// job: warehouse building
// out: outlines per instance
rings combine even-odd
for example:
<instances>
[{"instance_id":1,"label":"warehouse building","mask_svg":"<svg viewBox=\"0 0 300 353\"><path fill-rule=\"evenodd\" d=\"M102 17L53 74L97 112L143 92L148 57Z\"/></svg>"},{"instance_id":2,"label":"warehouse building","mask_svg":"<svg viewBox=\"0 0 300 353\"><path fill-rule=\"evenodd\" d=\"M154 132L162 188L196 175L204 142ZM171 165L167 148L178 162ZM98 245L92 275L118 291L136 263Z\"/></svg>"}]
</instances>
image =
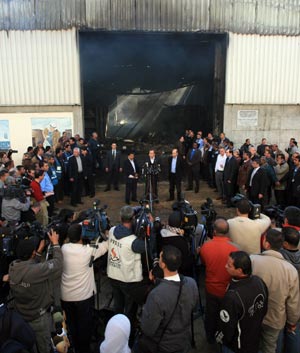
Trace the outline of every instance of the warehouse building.
<instances>
[{"instance_id":1,"label":"warehouse building","mask_svg":"<svg viewBox=\"0 0 300 353\"><path fill-rule=\"evenodd\" d=\"M187 127L218 133L223 131L239 146L247 138L257 145L263 136L285 148L290 137L300 138L300 0L292 0L62 0L0 0L0 149L12 148L23 151L24 147L43 141L47 143L63 132L86 134L96 129L102 137L135 138L141 136L158 141L172 139Z\"/></svg>"}]
</instances>

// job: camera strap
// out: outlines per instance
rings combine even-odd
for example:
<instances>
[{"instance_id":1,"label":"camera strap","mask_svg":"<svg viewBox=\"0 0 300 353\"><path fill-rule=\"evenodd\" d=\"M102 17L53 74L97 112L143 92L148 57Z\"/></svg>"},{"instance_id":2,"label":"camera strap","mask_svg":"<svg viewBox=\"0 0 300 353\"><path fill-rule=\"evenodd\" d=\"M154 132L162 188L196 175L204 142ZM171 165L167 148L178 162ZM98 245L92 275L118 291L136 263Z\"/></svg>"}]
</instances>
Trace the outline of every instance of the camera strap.
<instances>
[{"instance_id":1,"label":"camera strap","mask_svg":"<svg viewBox=\"0 0 300 353\"><path fill-rule=\"evenodd\" d=\"M180 275L180 283L179 290L176 303L172 313L167 323L163 329L162 333L161 334L158 342L157 343L157 347L159 347L159 345L162 339L165 332L173 318L177 307L179 302L182 290L183 282L184 277Z\"/></svg>"}]
</instances>

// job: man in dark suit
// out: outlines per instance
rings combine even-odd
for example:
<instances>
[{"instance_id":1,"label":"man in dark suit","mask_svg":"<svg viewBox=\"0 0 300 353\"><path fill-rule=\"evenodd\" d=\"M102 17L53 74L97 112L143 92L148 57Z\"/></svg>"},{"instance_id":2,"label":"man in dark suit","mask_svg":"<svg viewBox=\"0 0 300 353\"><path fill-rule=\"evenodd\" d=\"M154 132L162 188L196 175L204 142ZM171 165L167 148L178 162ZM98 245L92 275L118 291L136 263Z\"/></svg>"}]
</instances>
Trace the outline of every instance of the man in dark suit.
<instances>
[{"instance_id":1,"label":"man in dark suit","mask_svg":"<svg viewBox=\"0 0 300 353\"><path fill-rule=\"evenodd\" d=\"M160 162L158 157L156 157L154 149L150 149L149 152L148 157L147 157L144 165L144 169L149 171L146 182L146 193L145 197L147 198L149 196L150 190L150 184L151 182L152 195L152 199L158 201L158 175L160 171Z\"/></svg>"},{"instance_id":2,"label":"man in dark suit","mask_svg":"<svg viewBox=\"0 0 300 353\"><path fill-rule=\"evenodd\" d=\"M80 149L76 146L73 151L73 155L69 158L68 163L68 172L69 180L71 184L71 205L75 207L79 204L83 204L83 202L81 202L82 188L83 182L83 163L82 159L80 155Z\"/></svg>"},{"instance_id":3,"label":"man in dark suit","mask_svg":"<svg viewBox=\"0 0 300 353\"><path fill-rule=\"evenodd\" d=\"M268 177L264 169L260 168L260 160L258 159L253 159L252 162L252 170L250 170L247 183L246 185L246 189L248 194L249 200L254 203L257 204L257 203L261 205L263 210L263 208L264 204L267 197L267 191Z\"/></svg>"},{"instance_id":4,"label":"man in dark suit","mask_svg":"<svg viewBox=\"0 0 300 353\"><path fill-rule=\"evenodd\" d=\"M293 166L290 170L288 176L287 189L288 201L288 205L291 206L295 206L300 208L300 156L296 155L293 159Z\"/></svg>"},{"instance_id":5,"label":"man in dark suit","mask_svg":"<svg viewBox=\"0 0 300 353\"><path fill-rule=\"evenodd\" d=\"M201 156L201 152L198 148L198 144L197 142L193 142L193 146L188 152L186 160L187 166L188 183L188 187L187 190L193 190L193 179L195 182L195 193L199 193L199 178L200 168Z\"/></svg>"},{"instance_id":6,"label":"man in dark suit","mask_svg":"<svg viewBox=\"0 0 300 353\"><path fill-rule=\"evenodd\" d=\"M181 158L179 157L177 149L173 149L171 157L170 157L168 162L169 168L169 194L170 196L168 200L169 201L175 200L174 199L175 186L176 186L177 194L177 200L180 201L181 197L181 185L183 170L183 162Z\"/></svg>"},{"instance_id":7,"label":"man in dark suit","mask_svg":"<svg viewBox=\"0 0 300 353\"><path fill-rule=\"evenodd\" d=\"M125 200L126 204L130 204L130 197L132 201L137 202L137 183L139 172L139 168L134 158L134 152L129 152L128 154L128 158L125 160L124 165L124 170L126 187L125 194Z\"/></svg>"},{"instance_id":8,"label":"man in dark suit","mask_svg":"<svg viewBox=\"0 0 300 353\"><path fill-rule=\"evenodd\" d=\"M85 189L85 195L91 197L89 198L93 198L95 195L95 177L93 173L93 166L94 166L93 162L93 158L87 147L82 147L81 154L82 152L81 160L82 158L83 166L84 183Z\"/></svg>"},{"instance_id":9,"label":"man in dark suit","mask_svg":"<svg viewBox=\"0 0 300 353\"><path fill-rule=\"evenodd\" d=\"M119 191L118 183L119 179L119 175L122 171L121 164L121 155L119 151L117 151L117 147L116 143L112 143L111 148L111 150L107 152L106 157L105 166L105 170L107 177L107 186L105 190L105 192L110 190L111 186L111 182L114 185L114 189L118 191Z\"/></svg>"},{"instance_id":10,"label":"man in dark suit","mask_svg":"<svg viewBox=\"0 0 300 353\"><path fill-rule=\"evenodd\" d=\"M226 199L227 208L232 206L231 199L234 196L236 187L238 172L238 163L235 157L233 157L233 150L229 149L225 151L226 155L226 161L225 163L223 175L224 179L224 188Z\"/></svg>"}]
</instances>

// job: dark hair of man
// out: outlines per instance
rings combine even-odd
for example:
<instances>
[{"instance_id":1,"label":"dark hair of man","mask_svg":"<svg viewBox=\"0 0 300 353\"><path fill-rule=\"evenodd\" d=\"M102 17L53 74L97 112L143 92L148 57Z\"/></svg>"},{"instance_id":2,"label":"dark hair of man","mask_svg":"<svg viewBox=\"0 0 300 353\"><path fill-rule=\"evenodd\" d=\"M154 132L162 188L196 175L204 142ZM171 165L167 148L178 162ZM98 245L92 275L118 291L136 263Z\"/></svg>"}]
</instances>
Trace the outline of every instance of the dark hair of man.
<instances>
[{"instance_id":1,"label":"dark hair of man","mask_svg":"<svg viewBox=\"0 0 300 353\"><path fill-rule=\"evenodd\" d=\"M281 232L275 229L269 229L267 232L266 237L266 241L268 241L271 246L271 249L277 251L278 251L282 248L283 242L283 237Z\"/></svg>"},{"instance_id":2,"label":"dark hair of man","mask_svg":"<svg viewBox=\"0 0 300 353\"><path fill-rule=\"evenodd\" d=\"M284 154L280 153L276 155L278 156L276 157L279 157L284 160L285 160L285 158Z\"/></svg>"},{"instance_id":3,"label":"dark hair of man","mask_svg":"<svg viewBox=\"0 0 300 353\"><path fill-rule=\"evenodd\" d=\"M229 230L229 225L226 219L220 217L216 219L214 223L214 230L216 235L221 236L226 236L228 234Z\"/></svg>"},{"instance_id":4,"label":"dark hair of man","mask_svg":"<svg viewBox=\"0 0 300 353\"><path fill-rule=\"evenodd\" d=\"M228 149L227 152L228 152L232 155L233 154L233 150L232 149Z\"/></svg>"},{"instance_id":5,"label":"dark hair of man","mask_svg":"<svg viewBox=\"0 0 300 353\"><path fill-rule=\"evenodd\" d=\"M36 146L33 151L34 155L38 155L37 154L40 148L39 146Z\"/></svg>"},{"instance_id":6,"label":"dark hair of man","mask_svg":"<svg viewBox=\"0 0 300 353\"><path fill-rule=\"evenodd\" d=\"M237 209L238 209L239 213L244 214L248 214L250 212L251 208L249 201L247 199L243 199L239 201L238 201L236 205Z\"/></svg>"},{"instance_id":7,"label":"dark hair of man","mask_svg":"<svg viewBox=\"0 0 300 353\"><path fill-rule=\"evenodd\" d=\"M172 272L178 271L179 268L181 264L182 258L181 251L177 248L174 246L168 245L162 248L162 260L165 264L168 270Z\"/></svg>"},{"instance_id":8,"label":"dark hair of man","mask_svg":"<svg viewBox=\"0 0 300 353\"><path fill-rule=\"evenodd\" d=\"M244 154L248 156L249 160L251 157L251 153L247 151L245 151Z\"/></svg>"},{"instance_id":9,"label":"dark hair of man","mask_svg":"<svg viewBox=\"0 0 300 353\"><path fill-rule=\"evenodd\" d=\"M58 155L62 150L62 148L61 147L57 147L55 150L55 155Z\"/></svg>"},{"instance_id":10,"label":"dark hair of man","mask_svg":"<svg viewBox=\"0 0 300 353\"><path fill-rule=\"evenodd\" d=\"M69 137L71 138L69 140L75 143L76 141L77 140L73 137Z\"/></svg>"},{"instance_id":11,"label":"dark hair of man","mask_svg":"<svg viewBox=\"0 0 300 353\"><path fill-rule=\"evenodd\" d=\"M22 165L17 165L16 168L18 171L23 170L21 169L25 167Z\"/></svg>"},{"instance_id":12,"label":"dark hair of man","mask_svg":"<svg viewBox=\"0 0 300 353\"><path fill-rule=\"evenodd\" d=\"M300 208L299 208L295 206L289 206L285 208L284 213L284 218L286 218L288 222L289 225L294 226L300 227Z\"/></svg>"},{"instance_id":13,"label":"dark hair of man","mask_svg":"<svg viewBox=\"0 0 300 353\"><path fill-rule=\"evenodd\" d=\"M300 163L300 155L298 155L294 157L294 161L296 158Z\"/></svg>"},{"instance_id":14,"label":"dark hair of man","mask_svg":"<svg viewBox=\"0 0 300 353\"><path fill-rule=\"evenodd\" d=\"M283 227L282 230L282 234L283 240L287 242L290 245L296 248L298 246L300 237L299 233L295 228L289 227Z\"/></svg>"},{"instance_id":15,"label":"dark hair of man","mask_svg":"<svg viewBox=\"0 0 300 353\"><path fill-rule=\"evenodd\" d=\"M0 178L7 174L8 174L8 170L6 169L2 169L0 172Z\"/></svg>"},{"instance_id":16,"label":"dark hair of man","mask_svg":"<svg viewBox=\"0 0 300 353\"><path fill-rule=\"evenodd\" d=\"M234 251L236 252L232 252L228 255L232 258L234 265L235 269L242 269L243 273L244 274L250 276L252 273L252 265L251 260L249 256L246 252L242 251Z\"/></svg>"},{"instance_id":17,"label":"dark hair of man","mask_svg":"<svg viewBox=\"0 0 300 353\"><path fill-rule=\"evenodd\" d=\"M33 149L33 147L32 146L28 146L27 148L27 152L31 152Z\"/></svg>"},{"instance_id":18,"label":"dark hair of man","mask_svg":"<svg viewBox=\"0 0 300 353\"><path fill-rule=\"evenodd\" d=\"M43 175L44 173L44 171L42 170L39 170L35 171L35 179L37 179Z\"/></svg>"},{"instance_id":19,"label":"dark hair of man","mask_svg":"<svg viewBox=\"0 0 300 353\"><path fill-rule=\"evenodd\" d=\"M82 232L82 226L79 224L72 224L68 229L67 235L71 243L78 243L80 241Z\"/></svg>"}]
</instances>

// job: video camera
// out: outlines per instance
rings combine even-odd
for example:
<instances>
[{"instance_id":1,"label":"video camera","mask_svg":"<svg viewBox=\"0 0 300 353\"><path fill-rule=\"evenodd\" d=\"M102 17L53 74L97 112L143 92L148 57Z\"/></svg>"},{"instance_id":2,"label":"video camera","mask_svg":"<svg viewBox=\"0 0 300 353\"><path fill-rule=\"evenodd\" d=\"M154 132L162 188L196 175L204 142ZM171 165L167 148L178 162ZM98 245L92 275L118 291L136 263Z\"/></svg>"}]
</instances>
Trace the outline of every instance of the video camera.
<instances>
[{"instance_id":1,"label":"video camera","mask_svg":"<svg viewBox=\"0 0 300 353\"><path fill-rule=\"evenodd\" d=\"M143 165L143 166L141 170L141 174L144 176L151 175L158 175L161 171L161 169L160 164L154 163L155 164L151 164L147 162Z\"/></svg>"},{"instance_id":2,"label":"video camera","mask_svg":"<svg viewBox=\"0 0 300 353\"><path fill-rule=\"evenodd\" d=\"M276 227L277 227L281 228L284 221L285 216L284 215L284 209L280 207L282 206L277 206L273 205L264 209L263 213L269 217L270 219L275 221Z\"/></svg>"},{"instance_id":3,"label":"video camera","mask_svg":"<svg viewBox=\"0 0 300 353\"><path fill-rule=\"evenodd\" d=\"M134 234L139 238L143 238L150 237L151 233L151 222L149 218L149 214L151 213L148 203L144 202L145 201L140 201L141 206L135 207L133 208L135 217L133 228L134 228Z\"/></svg>"},{"instance_id":4,"label":"video camera","mask_svg":"<svg viewBox=\"0 0 300 353\"><path fill-rule=\"evenodd\" d=\"M207 236L211 238L213 237L213 222L215 221L217 214L214 208L213 201L209 198L207 198L205 203L202 204L201 207L202 222L205 226L207 230Z\"/></svg>"},{"instance_id":5,"label":"video camera","mask_svg":"<svg viewBox=\"0 0 300 353\"><path fill-rule=\"evenodd\" d=\"M193 234L198 224L198 222L197 211L194 210L192 206L188 201L183 198L179 201L175 202L172 206L173 211L179 211L181 214L181 228L185 231L185 235Z\"/></svg>"},{"instance_id":6,"label":"video camera","mask_svg":"<svg viewBox=\"0 0 300 353\"><path fill-rule=\"evenodd\" d=\"M104 240L106 240L105 232L110 229L110 221L105 210L107 209L107 205L105 205L101 208L97 207L100 205L100 200L93 201L93 208L87 211L87 218L82 221L82 239L85 240L92 241L96 240L100 236Z\"/></svg>"},{"instance_id":7,"label":"video camera","mask_svg":"<svg viewBox=\"0 0 300 353\"><path fill-rule=\"evenodd\" d=\"M235 196L231 198L231 202L235 207L237 203L242 200L247 200L251 208L249 213L248 216L249 218L253 220L261 218L260 217L261 209L261 205L259 204L254 204L249 200L247 198L247 197L241 194L236 194Z\"/></svg>"}]
</instances>

